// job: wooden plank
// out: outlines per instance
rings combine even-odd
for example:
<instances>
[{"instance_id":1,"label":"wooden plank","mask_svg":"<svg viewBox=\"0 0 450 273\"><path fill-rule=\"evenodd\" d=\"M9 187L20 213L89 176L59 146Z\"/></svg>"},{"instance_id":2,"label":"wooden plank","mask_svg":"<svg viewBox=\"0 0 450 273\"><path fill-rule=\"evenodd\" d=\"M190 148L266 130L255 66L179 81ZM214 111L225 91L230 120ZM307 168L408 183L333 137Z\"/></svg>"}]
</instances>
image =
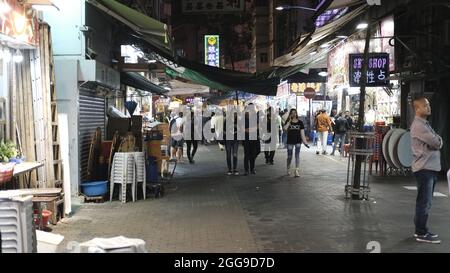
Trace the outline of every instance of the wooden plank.
<instances>
[{"instance_id":1,"label":"wooden plank","mask_svg":"<svg viewBox=\"0 0 450 273\"><path fill-rule=\"evenodd\" d=\"M9 139L11 139L15 144L15 127L17 114L16 113L16 96L17 92L16 83L15 78L16 80L16 74L15 67L14 63L10 62L10 67L12 71L10 81L11 90L10 95L11 115L10 119L9 134L10 132Z\"/></svg>"},{"instance_id":2,"label":"wooden plank","mask_svg":"<svg viewBox=\"0 0 450 273\"><path fill-rule=\"evenodd\" d=\"M27 57L25 61L26 63L26 73L25 77L26 81L26 87L25 92L28 103L27 110L26 108L28 120L26 132L28 151L27 160L32 161L36 161L35 139L34 126L33 103L32 89L31 74L31 65L30 54L31 53L27 52ZM37 175L34 171L31 176L31 186L36 188Z\"/></svg>"},{"instance_id":3,"label":"wooden plank","mask_svg":"<svg viewBox=\"0 0 450 273\"><path fill-rule=\"evenodd\" d=\"M45 144L46 168L47 169L46 176L47 187L54 187L54 173L53 171L54 167L52 163L53 162L52 139L52 130L51 126L47 126L52 122L51 118L50 105L50 70L49 63L50 55L49 57L48 38L48 29L45 25L41 25L40 29L43 33L43 38L41 41L41 68L43 71L43 89L42 89L44 121L45 122L44 127L45 132L44 133Z\"/></svg>"},{"instance_id":4,"label":"wooden plank","mask_svg":"<svg viewBox=\"0 0 450 273\"><path fill-rule=\"evenodd\" d=\"M53 151L54 159L61 160L61 153L59 143L60 140L59 137L58 115L56 99L57 99L56 92L55 68L53 58L52 37L50 28L47 24L48 34L48 46L50 54L49 62L51 71L50 72L51 90L50 99L51 97L52 116L52 120L56 125L52 127ZM63 180L62 171L63 173L62 161L56 166L55 175L55 180L61 181Z\"/></svg>"},{"instance_id":5,"label":"wooden plank","mask_svg":"<svg viewBox=\"0 0 450 273\"><path fill-rule=\"evenodd\" d=\"M33 87L32 91L33 95L33 106L35 129L35 137L36 157L36 161L44 163L43 156L43 131L42 108L42 87L41 80L40 59L40 55L38 51L32 51L32 60L31 71ZM46 172L45 168L40 168L38 171L38 186L43 188L43 180Z\"/></svg>"}]
</instances>

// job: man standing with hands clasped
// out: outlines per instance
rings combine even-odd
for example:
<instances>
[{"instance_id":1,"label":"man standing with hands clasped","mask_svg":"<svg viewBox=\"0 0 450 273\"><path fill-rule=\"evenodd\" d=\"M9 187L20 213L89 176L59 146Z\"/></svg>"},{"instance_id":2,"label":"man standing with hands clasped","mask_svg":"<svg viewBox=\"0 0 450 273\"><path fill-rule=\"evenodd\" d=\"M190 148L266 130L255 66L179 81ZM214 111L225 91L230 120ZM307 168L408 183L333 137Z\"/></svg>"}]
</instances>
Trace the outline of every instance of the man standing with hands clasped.
<instances>
[{"instance_id":1,"label":"man standing with hands clasped","mask_svg":"<svg viewBox=\"0 0 450 273\"><path fill-rule=\"evenodd\" d=\"M441 242L437 234L431 233L427 226L428 215L432 204L432 199L435 186L437 179L437 173L441 170L440 151L443 145L443 140L432 128L426 118L431 115L431 109L429 101L423 97L418 97L413 100L413 104L415 112L415 118L411 126L411 141L413 157L412 170L417 181L417 185L418 193L416 201L416 210L414 219L415 227L415 232L414 236L418 242L439 243Z\"/></svg>"}]
</instances>

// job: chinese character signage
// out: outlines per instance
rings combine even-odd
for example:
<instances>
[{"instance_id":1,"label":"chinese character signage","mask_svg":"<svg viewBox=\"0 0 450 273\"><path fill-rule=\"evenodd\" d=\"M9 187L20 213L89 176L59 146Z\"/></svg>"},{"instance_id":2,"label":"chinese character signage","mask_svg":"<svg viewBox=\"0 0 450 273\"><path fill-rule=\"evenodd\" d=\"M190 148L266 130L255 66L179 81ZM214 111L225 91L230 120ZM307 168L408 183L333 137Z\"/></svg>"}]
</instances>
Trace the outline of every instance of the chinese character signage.
<instances>
[{"instance_id":1,"label":"chinese character signage","mask_svg":"<svg viewBox=\"0 0 450 273\"><path fill-rule=\"evenodd\" d=\"M221 13L240 12L244 12L244 0L182 0L182 9L183 13Z\"/></svg>"},{"instance_id":2,"label":"chinese character signage","mask_svg":"<svg viewBox=\"0 0 450 273\"><path fill-rule=\"evenodd\" d=\"M24 45L33 46L37 46L39 42L38 35L38 20L37 15L35 11L27 7L25 7L17 1L7 0L0 3L1 8L5 11L1 14L0 27L0 34L8 36L14 39L13 41Z\"/></svg>"},{"instance_id":3,"label":"chinese character signage","mask_svg":"<svg viewBox=\"0 0 450 273\"><path fill-rule=\"evenodd\" d=\"M368 67L366 75L366 82L368 87L387 86L389 85L388 77L389 75L389 54L385 53L370 53L369 56ZM362 72L363 54L349 54L349 71L350 87L358 87L362 76Z\"/></svg>"},{"instance_id":4,"label":"chinese character signage","mask_svg":"<svg viewBox=\"0 0 450 273\"><path fill-rule=\"evenodd\" d=\"M314 92L319 92L321 87L322 83L290 83L290 92L298 95L302 95L306 88L312 88L316 91Z\"/></svg>"},{"instance_id":5,"label":"chinese character signage","mask_svg":"<svg viewBox=\"0 0 450 273\"><path fill-rule=\"evenodd\" d=\"M205 35L205 64L218 67L220 66L220 59L219 40L219 36L217 35Z\"/></svg>"}]
</instances>

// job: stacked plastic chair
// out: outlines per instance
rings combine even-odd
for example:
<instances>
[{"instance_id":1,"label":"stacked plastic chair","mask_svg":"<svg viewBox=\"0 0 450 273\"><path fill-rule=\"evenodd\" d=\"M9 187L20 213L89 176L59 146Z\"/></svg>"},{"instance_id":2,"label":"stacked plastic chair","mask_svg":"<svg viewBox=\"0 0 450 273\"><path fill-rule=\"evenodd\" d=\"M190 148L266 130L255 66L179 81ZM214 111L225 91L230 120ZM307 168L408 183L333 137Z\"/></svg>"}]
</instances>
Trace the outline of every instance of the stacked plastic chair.
<instances>
[{"instance_id":1,"label":"stacked plastic chair","mask_svg":"<svg viewBox=\"0 0 450 273\"><path fill-rule=\"evenodd\" d=\"M136 189L138 187L138 183L142 183L143 199L146 199L146 176L145 157L144 152L136 152L132 155L134 155L135 166L136 170L135 181L135 185ZM135 190L136 196L136 200L137 198L137 190Z\"/></svg>"},{"instance_id":2,"label":"stacked plastic chair","mask_svg":"<svg viewBox=\"0 0 450 273\"><path fill-rule=\"evenodd\" d=\"M111 170L110 183L110 202L112 199L115 184L121 184L119 195L120 200L124 203L126 202L126 195L127 185L130 184L132 185L132 198L134 203L136 197L135 188L136 190L135 181L135 176L136 174L135 167L134 153L115 153Z\"/></svg>"}]
</instances>

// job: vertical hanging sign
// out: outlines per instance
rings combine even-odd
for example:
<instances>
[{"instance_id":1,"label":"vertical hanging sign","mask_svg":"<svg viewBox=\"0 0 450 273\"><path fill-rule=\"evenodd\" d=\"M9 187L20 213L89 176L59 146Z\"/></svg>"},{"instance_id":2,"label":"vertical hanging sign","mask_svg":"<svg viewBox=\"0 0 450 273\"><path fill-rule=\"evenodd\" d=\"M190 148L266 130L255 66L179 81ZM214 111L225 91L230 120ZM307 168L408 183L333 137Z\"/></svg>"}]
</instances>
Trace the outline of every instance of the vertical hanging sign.
<instances>
[{"instance_id":1,"label":"vertical hanging sign","mask_svg":"<svg viewBox=\"0 0 450 273\"><path fill-rule=\"evenodd\" d=\"M205 64L212 66L219 67L220 65L220 58L219 39L219 35L205 35L204 42L205 40Z\"/></svg>"}]
</instances>

